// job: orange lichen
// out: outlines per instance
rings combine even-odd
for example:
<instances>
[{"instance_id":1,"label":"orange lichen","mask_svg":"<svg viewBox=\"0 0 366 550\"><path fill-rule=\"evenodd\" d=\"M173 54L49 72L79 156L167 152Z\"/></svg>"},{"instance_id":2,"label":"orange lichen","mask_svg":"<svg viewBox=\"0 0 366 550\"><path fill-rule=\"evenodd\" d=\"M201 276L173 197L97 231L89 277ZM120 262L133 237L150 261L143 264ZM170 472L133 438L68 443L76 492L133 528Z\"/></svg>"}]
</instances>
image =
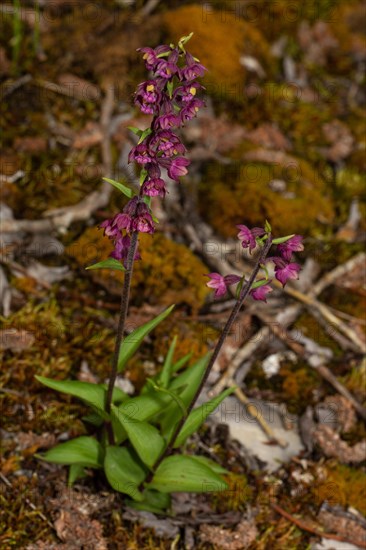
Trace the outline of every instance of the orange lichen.
<instances>
[{"instance_id":1,"label":"orange lichen","mask_svg":"<svg viewBox=\"0 0 366 550\"><path fill-rule=\"evenodd\" d=\"M310 234L314 232L321 221L332 219L333 209L325 194L325 183L304 160L296 160L287 164L256 162L239 163L229 166L211 164L200 187L200 209L202 214L218 233L226 237L237 235L236 224L243 223L254 226L262 225L265 219L269 220L275 233L282 235L291 233Z\"/></svg>"},{"instance_id":2,"label":"orange lichen","mask_svg":"<svg viewBox=\"0 0 366 550\"><path fill-rule=\"evenodd\" d=\"M204 79L204 84L207 88L209 93L221 98L231 99L235 101L244 102L244 85L246 77L246 70L240 62L241 56L255 56L266 70L270 70L271 58L268 43L259 31L242 19L225 10L212 10L204 6L190 5L163 14L163 20L167 28L169 38L176 42L183 35L187 35L192 31L194 35L189 44L189 48L209 70Z\"/></svg>"}]
</instances>

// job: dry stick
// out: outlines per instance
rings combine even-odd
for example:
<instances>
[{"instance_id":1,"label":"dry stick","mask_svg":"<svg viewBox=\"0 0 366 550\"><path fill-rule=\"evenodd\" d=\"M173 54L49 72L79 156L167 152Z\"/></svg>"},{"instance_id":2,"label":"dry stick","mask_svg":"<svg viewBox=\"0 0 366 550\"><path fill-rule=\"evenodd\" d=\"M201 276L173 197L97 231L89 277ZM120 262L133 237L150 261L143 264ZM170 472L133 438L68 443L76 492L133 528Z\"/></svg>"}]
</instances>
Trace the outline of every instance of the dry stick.
<instances>
[{"instance_id":1,"label":"dry stick","mask_svg":"<svg viewBox=\"0 0 366 550\"><path fill-rule=\"evenodd\" d=\"M132 232L131 241L126 263L126 268L123 285L121 299L120 313L118 325L114 353L112 363L112 368L108 386L105 409L108 414L111 412L111 408L113 391L118 371L118 364L120 349L123 339L126 320L127 316L133 267L138 241L138 232ZM112 446L114 443L114 436L111 423L107 421L106 426L108 434L109 442Z\"/></svg>"},{"instance_id":2,"label":"dry stick","mask_svg":"<svg viewBox=\"0 0 366 550\"><path fill-rule=\"evenodd\" d=\"M339 535L324 532L309 525L303 521L294 517L284 510L279 506L275 504L271 504L272 508L278 513L293 523L301 529L320 537L348 543L366 549L366 543L363 541L355 541Z\"/></svg>"},{"instance_id":3,"label":"dry stick","mask_svg":"<svg viewBox=\"0 0 366 550\"><path fill-rule=\"evenodd\" d=\"M283 448L287 448L288 443L277 436L275 434L271 428L268 425L261 413L259 409L252 404L248 398L240 388L235 389L235 394L240 401L246 406L247 410L252 417L258 422L269 439L276 443ZM230 379L229 383L234 385L235 381Z\"/></svg>"},{"instance_id":4,"label":"dry stick","mask_svg":"<svg viewBox=\"0 0 366 550\"><path fill-rule=\"evenodd\" d=\"M176 427L168 445L163 453L156 462L145 482L146 483L150 482L156 470L165 457L171 454L176 440L196 402L207 380L213 366L216 360L238 314L255 280L260 268L268 253L273 242L270 234L258 258L255 266L248 280L244 285L222 332L209 361L202 379L197 389L191 402L187 408L186 414L181 418Z\"/></svg>"},{"instance_id":5,"label":"dry stick","mask_svg":"<svg viewBox=\"0 0 366 550\"><path fill-rule=\"evenodd\" d=\"M350 402L362 418L366 420L366 410L354 397L349 391L332 373L329 368L324 365L319 365L317 366L309 365L313 368L326 380L342 395ZM302 345L296 342L293 342L291 338L289 338L284 327L280 326L263 314L259 314L258 316L262 321L266 323L270 330L277 337L287 345L291 349L306 360L309 359L308 355Z\"/></svg>"}]
</instances>

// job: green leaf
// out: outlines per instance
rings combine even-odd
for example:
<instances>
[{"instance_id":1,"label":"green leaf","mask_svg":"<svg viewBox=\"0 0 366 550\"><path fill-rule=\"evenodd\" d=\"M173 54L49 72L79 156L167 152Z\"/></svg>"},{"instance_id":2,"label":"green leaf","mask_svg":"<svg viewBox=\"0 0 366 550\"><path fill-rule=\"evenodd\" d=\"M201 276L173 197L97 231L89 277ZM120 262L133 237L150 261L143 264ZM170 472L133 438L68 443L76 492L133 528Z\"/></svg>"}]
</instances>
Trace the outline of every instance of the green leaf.
<instances>
[{"instance_id":1,"label":"green leaf","mask_svg":"<svg viewBox=\"0 0 366 550\"><path fill-rule=\"evenodd\" d=\"M205 465L211 469L214 473L221 474L226 474L230 473L224 468L217 463L215 461L203 456L193 456L190 458L192 458L200 463Z\"/></svg>"},{"instance_id":2,"label":"green leaf","mask_svg":"<svg viewBox=\"0 0 366 550\"><path fill-rule=\"evenodd\" d=\"M66 380L60 381L51 379L36 375L35 377L39 382L52 389L79 398L89 405L97 409L98 413L106 420L109 416L104 412L107 387L107 384L96 384L74 380ZM119 388L114 388L113 393L113 403L120 402L129 399L129 396Z\"/></svg>"},{"instance_id":3,"label":"green leaf","mask_svg":"<svg viewBox=\"0 0 366 550\"><path fill-rule=\"evenodd\" d=\"M176 492L202 492L221 491L228 488L226 482L208 466L194 459L193 457L181 455L175 455L167 458L160 464L151 482L148 487L165 493Z\"/></svg>"},{"instance_id":4,"label":"green leaf","mask_svg":"<svg viewBox=\"0 0 366 550\"><path fill-rule=\"evenodd\" d=\"M188 407L202 379L205 370L211 355L210 353L209 353L198 361L191 367L185 370L172 381L169 387L169 391L174 391L175 395L182 387L183 389L179 395L179 396L185 407ZM175 403L171 403L164 413L160 421L163 436L169 437L177 422L182 416L181 408Z\"/></svg>"},{"instance_id":5,"label":"green leaf","mask_svg":"<svg viewBox=\"0 0 366 550\"><path fill-rule=\"evenodd\" d=\"M171 507L171 497L169 493L162 493L158 491L153 490L145 489L143 493L144 500L142 502L126 501L127 506L131 507L135 509L148 511L159 514Z\"/></svg>"},{"instance_id":6,"label":"green leaf","mask_svg":"<svg viewBox=\"0 0 366 550\"><path fill-rule=\"evenodd\" d=\"M236 288L236 298L238 299L241 293L243 286L244 285L246 281L245 276L243 276Z\"/></svg>"},{"instance_id":7,"label":"green leaf","mask_svg":"<svg viewBox=\"0 0 366 550\"><path fill-rule=\"evenodd\" d=\"M131 199L134 195L134 192L128 187L120 182L118 182L109 178L103 177L103 179L112 185L126 196Z\"/></svg>"},{"instance_id":8,"label":"green leaf","mask_svg":"<svg viewBox=\"0 0 366 550\"><path fill-rule=\"evenodd\" d=\"M184 367L192 357L192 353L190 352L184 356L175 363L172 366L172 370L171 368L172 373L174 373L178 371Z\"/></svg>"},{"instance_id":9,"label":"green leaf","mask_svg":"<svg viewBox=\"0 0 366 550\"><path fill-rule=\"evenodd\" d=\"M251 287L251 289L255 289L268 284L268 279L262 279L264 280L259 280L253 283Z\"/></svg>"},{"instance_id":10,"label":"green leaf","mask_svg":"<svg viewBox=\"0 0 366 550\"><path fill-rule=\"evenodd\" d=\"M86 270L101 269L110 269L114 270L125 271L124 267L119 260L112 258L108 258L104 260L92 265L85 268Z\"/></svg>"},{"instance_id":11,"label":"green leaf","mask_svg":"<svg viewBox=\"0 0 366 550\"><path fill-rule=\"evenodd\" d=\"M92 413L83 416L82 419L83 421L93 425L99 427L102 425L104 420L103 419L99 414L95 412L90 412Z\"/></svg>"},{"instance_id":12,"label":"green leaf","mask_svg":"<svg viewBox=\"0 0 366 550\"><path fill-rule=\"evenodd\" d=\"M54 390L74 396L79 398L88 404L94 407L104 414L104 418L106 417L106 413L104 413L105 400L106 390L100 385L87 382L72 380L68 380L60 381L51 379L36 375L35 378L44 385Z\"/></svg>"},{"instance_id":13,"label":"green leaf","mask_svg":"<svg viewBox=\"0 0 366 550\"><path fill-rule=\"evenodd\" d=\"M127 494L135 500L139 501L143 501L143 496L138 487L145 478L147 473L144 468L140 465L138 461L133 455L131 450L125 447L109 446L106 450L104 465L104 470L108 481L112 488L119 492Z\"/></svg>"},{"instance_id":14,"label":"green leaf","mask_svg":"<svg viewBox=\"0 0 366 550\"><path fill-rule=\"evenodd\" d=\"M136 127L130 126L126 127L136 135L141 136L141 135L143 132L144 131Z\"/></svg>"},{"instance_id":15,"label":"green leaf","mask_svg":"<svg viewBox=\"0 0 366 550\"><path fill-rule=\"evenodd\" d=\"M232 387L227 389L219 395L209 401L198 407L191 412L178 436L174 445L174 448L181 446L185 441L192 433L196 432L206 419L220 404L226 397L234 392L236 388Z\"/></svg>"},{"instance_id":16,"label":"green leaf","mask_svg":"<svg viewBox=\"0 0 366 550\"><path fill-rule=\"evenodd\" d=\"M170 314L174 307L174 305L166 309L159 315L153 319L141 326L136 329L131 333L125 337L121 345L119 356L118 365L118 371L121 372L125 366L127 362L134 354L140 346L146 336L160 323Z\"/></svg>"},{"instance_id":17,"label":"green leaf","mask_svg":"<svg viewBox=\"0 0 366 550\"><path fill-rule=\"evenodd\" d=\"M100 444L95 438L87 436L82 436L60 444L41 455L36 455L43 460L58 464L64 464L68 465L77 464L81 466L88 466L94 468L100 468L103 464L103 450Z\"/></svg>"},{"instance_id":18,"label":"green leaf","mask_svg":"<svg viewBox=\"0 0 366 550\"><path fill-rule=\"evenodd\" d=\"M170 98L172 98L173 93L174 85L172 81L170 81L167 83L167 87L168 93Z\"/></svg>"},{"instance_id":19,"label":"green leaf","mask_svg":"<svg viewBox=\"0 0 366 550\"><path fill-rule=\"evenodd\" d=\"M148 380L155 391L165 393L169 395L177 404L181 410L183 415L185 416L187 414L187 410L185 405L179 396L170 390L159 386L155 384L153 380L149 379Z\"/></svg>"},{"instance_id":20,"label":"green leaf","mask_svg":"<svg viewBox=\"0 0 366 550\"><path fill-rule=\"evenodd\" d=\"M139 183L141 187L143 184L148 174L147 170L144 168L142 168L140 174L139 179Z\"/></svg>"},{"instance_id":21,"label":"green leaf","mask_svg":"<svg viewBox=\"0 0 366 550\"><path fill-rule=\"evenodd\" d=\"M165 388L167 387L170 381L171 375L171 371L173 359L174 354L177 341L177 336L174 336L165 359L163 367L158 379L161 386Z\"/></svg>"},{"instance_id":22,"label":"green leaf","mask_svg":"<svg viewBox=\"0 0 366 550\"><path fill-rule=\"evenodd\" d=\"M290 239L296 235L294 234L283 237L274 239L273 238L272 244L281 244L288 241Z\"/></svg>"},{"instance_id":23,"label":"green leaf","mask_svg":"<svg viewBox=\"0 0 366 550\"><path fill-rule=\"evenodd\" d=\"M157 428L146 422L134 419L123 413L115 407L113 407L115 416L124 428L131 443L138 455L145 465L151 468L155 463L161 454L165 446L165 441L158 432Z\"/></svg>"},{"instance_id":24,"label":"green leaf","mask_svg":"<svg viewBox=\"0 0 366 550\"><path fill-rule=\"evenodd\" d=\"M152 133L152 129L150 127L146 129L142 132L142 133L139 139L138 144L142 143L146 137Z\"/></svg>"},{"instance_id":25,"label":"green leaf","mask_svg":"<svg viewBox=\"0 0 366 550\"><path fill-rule=\"evenodd\" d=\"M82 466L78 464L72 464L69 469L68 480L68 486L71 487L74 483L76 480L81 479L86 477L84 466Z\"/></svg>"},{"instance_id":26,"label":"green leaf","mask_svg":"<svg viewBox=\"0 0 366 550\"><path fill-rule=\"evenodd\" d=\"M167 395L150 392L130 399L117 407L113 407L111 413L112 424L115 437L118 444L124 441L127 437L127 433L124 427L119 420L119 413L126 415L131 419L143 421L149 420L162 411L169 405L171 398Z\"/></svg>"}]
</instances>

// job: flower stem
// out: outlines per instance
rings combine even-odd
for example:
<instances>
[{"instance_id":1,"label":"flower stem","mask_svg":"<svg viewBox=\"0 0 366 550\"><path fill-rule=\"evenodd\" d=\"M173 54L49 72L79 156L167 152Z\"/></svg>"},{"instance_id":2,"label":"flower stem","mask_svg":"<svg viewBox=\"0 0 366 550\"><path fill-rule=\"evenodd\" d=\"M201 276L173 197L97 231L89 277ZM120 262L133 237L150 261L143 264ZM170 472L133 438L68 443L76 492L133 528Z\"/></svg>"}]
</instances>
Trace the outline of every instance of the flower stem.
<instances>
[{"instance_id":1,"label":"flower stem","mask_svg":"<svg viewBox=\"0 0 366 550\"><path fill-rule=\"evenodd\" d=\"M129 302L131 282L134 262L138 241L138 232L133 232L131 236L130 248L129 249L126 261L126 267L122 292L118 326L112 363L112 367L107 391L105 407L105 411L110 415L111 409L113 391L118 372L118 364L120 349L123 340ZM111 424L111 421L105 423L108 435L109 442L112 446L114 443L114 436Z\"/></svg>"},{"instance_id":2,"label":"flower stem","mask_svg":"<svg viewBox=\"0 0 366 550\"><path fill-rule=\"evenodd\" d=\"M170 440L165 450L154 465L145 482L149 483L158 467L165 458L170 455L173 449L175 442L196 402L208 378L214 364L220 352L225 340L229 334L233 324L255 280L259 270L271 247L272 243L272 238L270 233L256 262L256 264L248 280L243 286L239 296L225 325L213 352L202 379L193 397L191 402L187 408L186 414L180 419Z\"/></svg>"}]
</instances>

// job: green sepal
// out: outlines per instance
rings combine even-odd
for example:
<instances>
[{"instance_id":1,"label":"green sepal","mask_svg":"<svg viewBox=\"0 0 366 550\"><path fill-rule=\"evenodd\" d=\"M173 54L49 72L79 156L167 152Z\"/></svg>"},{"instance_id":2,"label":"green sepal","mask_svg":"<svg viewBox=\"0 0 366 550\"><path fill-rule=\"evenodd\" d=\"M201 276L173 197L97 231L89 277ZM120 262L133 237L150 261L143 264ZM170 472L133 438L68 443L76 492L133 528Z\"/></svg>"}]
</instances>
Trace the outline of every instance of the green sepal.
<instances>
[{"instance_id":1,"label":"green sepal","mask_svg":"<svg viewBox=\"0 0 366 550\"><path fill-rule=\"evenodd\" d=\"M112 185L126 196L131 199L134 195L134 192L128 187L120 182L118 182L109 178L103 177L103 180L111 184Z\"/></svg>"},{"instance_id":2,"label":"green sepal","mask_svg":"<svg viewBox=\"0 0 366 550\"><path fill-rule=\"evenodd\" d=\"M125 269L123 265L122 265L120 261L114 258L108 258L104 260L92 265L85 268L86 270L101 269L110 269L114 270L125 271Z\"/></svg>"}]
</instances>

